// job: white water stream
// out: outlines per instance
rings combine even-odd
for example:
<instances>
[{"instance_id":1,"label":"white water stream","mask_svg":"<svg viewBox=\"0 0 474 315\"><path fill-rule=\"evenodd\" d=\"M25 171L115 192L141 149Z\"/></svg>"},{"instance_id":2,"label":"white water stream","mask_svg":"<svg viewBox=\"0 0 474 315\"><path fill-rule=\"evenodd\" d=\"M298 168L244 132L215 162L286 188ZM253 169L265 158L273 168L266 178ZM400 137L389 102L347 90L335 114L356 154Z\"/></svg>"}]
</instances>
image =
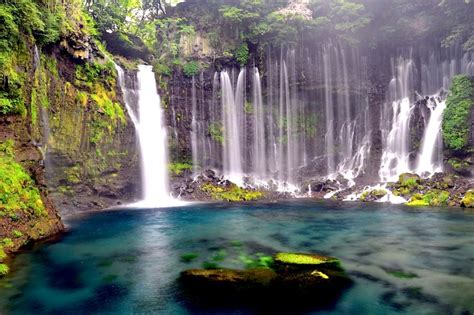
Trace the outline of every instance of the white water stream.
<instances>
[{"instance_id":1,"label":"white water stream","mask_svg":"<svg viewBox=\"0 0 474 315\"><path fill-rule=\"evenodd\" d=\"M135 126L139 140L142 169L142 178L143 200L131 206L151 208L160 207L167 207L177 205L179 202L171 197L169 190L168 165L167 152L167 134L163 119L163 111L161 107L161 101L157 91L155 76L151 66L140 65L137 75L138 90L134 91L138 99L138 117L134 112L129 102L129 95L130 91L126 88L124 73L120 67L116 66L119 76L119 82L123 92L127 110Z\"/></svg>"}]
</instances>

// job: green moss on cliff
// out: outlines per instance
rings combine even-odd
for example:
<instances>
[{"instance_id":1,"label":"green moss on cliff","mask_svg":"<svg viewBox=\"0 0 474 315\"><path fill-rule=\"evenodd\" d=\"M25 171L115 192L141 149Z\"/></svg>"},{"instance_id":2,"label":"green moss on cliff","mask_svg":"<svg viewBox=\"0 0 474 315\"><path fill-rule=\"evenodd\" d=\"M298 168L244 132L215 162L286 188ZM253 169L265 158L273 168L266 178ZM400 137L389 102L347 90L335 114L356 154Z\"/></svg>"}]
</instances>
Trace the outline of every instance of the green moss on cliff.
<instances>
[{"instance_id":1,"label":"green moss on cliff","mask_svg":"<svg viewBox=\"0 0 474 315\"><path fill-rule=\"evenodd\" d=\"M170 163L168 167L170 172L175 175L181 175L184 171L193 169L193 165L188 163L174 162L176 163Z\"/></svg>"},{"instance_id":2,"label":"green moss on cliff","mask_svg":"<svg viewBox=\"0 0 474 315\"><path fill-rule=\"evenodd\" d=\"M450 149L454 151L462 151L468 149L469 141L470 114L474 105L474 83L467 75L457 75L453 79L450 92L446 101L446 109L443 118L443 136L445 145Z\"/></svg>"},{"instance_id":3,"label":"green moss on cliff","mask_svg":"<svg viewBox=\"0 0 474 315\"><path fill-rule=\"evenodd\" d=\"M29 174L25 171L21 165L15 162L13 154L13 142L9 141L0 145L0 212L7 216L14 218L18 216L20 212L26 212L38 216L43 216L47 214L39 192Z\"/></svg>"}]
</instances>

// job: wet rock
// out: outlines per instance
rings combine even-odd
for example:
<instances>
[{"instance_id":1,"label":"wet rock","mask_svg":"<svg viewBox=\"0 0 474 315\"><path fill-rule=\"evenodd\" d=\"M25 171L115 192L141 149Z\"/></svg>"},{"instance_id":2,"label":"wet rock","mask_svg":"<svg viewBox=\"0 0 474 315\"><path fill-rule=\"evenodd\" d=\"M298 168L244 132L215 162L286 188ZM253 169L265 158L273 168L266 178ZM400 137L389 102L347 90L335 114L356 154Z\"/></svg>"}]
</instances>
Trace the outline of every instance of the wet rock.
<instances>
[{"instance_id":1,"label":"wet rock","mask_svg":"<svg viewBox=\"0 0 474 315\"><path fill-rule=\"evenodd\" d=\"M333 180L325 179L322 179L318 180L308 181L302 184L300 190L304 193L308 193L310 188L312 192L316 193L319 192L325 192L325 193L338 190L339 189L339 185L337 181Z\"/></svg>"},{"instance_id":2,"label":"wet rock","mask_svg":"<svg viewBox=\"0 0 474 315\"><path fill-rule=\"evenodd\" d=\"M214 170L208 169L203 172L205 173L203 173L206 178L211 179L211 180L216 178L216 172Z\"/></svg>"},{"instance_id":3,"label":"wet rock","mask_svg":"<svg viewBox=\"0 0 474 315\"><path fill-rule=\"evenodd\" d=\"M416 174L410 173L404 173L400 175L399 176L398 184L399 184L402 186L409 186L413 183L414 183L418 184L422 182L422 180L420 176Z\"/></svg>"},{"instance_id":4,"label":"wet rock","mask_svg":"<svg viewBox=\"0 0 474 315\"><path fill-rule=\"evenodd\" d=\"M372 190L363 192L359 199L364 202L370 202L379 200L389 193L384 189L376 189Z\"/></svg>"}]
</instances>

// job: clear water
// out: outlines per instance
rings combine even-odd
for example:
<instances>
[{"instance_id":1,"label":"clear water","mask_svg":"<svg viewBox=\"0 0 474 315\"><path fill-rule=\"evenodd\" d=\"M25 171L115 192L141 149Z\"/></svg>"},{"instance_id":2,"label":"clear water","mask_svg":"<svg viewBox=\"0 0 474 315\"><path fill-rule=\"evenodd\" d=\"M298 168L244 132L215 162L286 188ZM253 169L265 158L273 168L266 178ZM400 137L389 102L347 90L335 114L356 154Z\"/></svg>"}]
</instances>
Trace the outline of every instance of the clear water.
<instances>
[{"instance_id":1,"label":"clear water","mask_svg":"<svg viewBox=\"0 0 474 315\"><path fill-rule=\"evenodd\" d=\"M242 254L271 253L278 251L319 252L333 255L342 259L343 265L355 282L332 309L314 310L314 314L468 314L474 312L474 213L460 210L428 209L413 209L395 205L316 203L302 200L285 203L238 205L206 204L183 208L144 210L125 210L97 213L67 221L70 230L60 241L40 246L15 257L12 275L0 281L0 314L161 314L216 313L251 314L256 311L248 308L230 309L199 309L181 300L176 282L180 271L193 267L201 267L203 261L210 261L219 256L225 256L220 265L230 267L243 267L238 257ZM191 263L180 262L181 255L191 252L198 253L199 257Z\"/></svg>"}]
</instances>

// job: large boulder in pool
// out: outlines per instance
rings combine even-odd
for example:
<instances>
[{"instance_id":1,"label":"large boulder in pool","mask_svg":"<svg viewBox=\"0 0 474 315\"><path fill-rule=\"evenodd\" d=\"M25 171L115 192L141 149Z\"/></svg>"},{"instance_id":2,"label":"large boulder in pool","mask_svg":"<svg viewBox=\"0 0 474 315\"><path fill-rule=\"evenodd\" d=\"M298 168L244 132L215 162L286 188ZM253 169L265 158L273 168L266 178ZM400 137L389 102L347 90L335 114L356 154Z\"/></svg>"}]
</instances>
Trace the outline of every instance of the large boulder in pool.
<instances>
[{"instance_id":1,"label":"large boulder in pool","mask_svg":"<svg viewBox=\"0 0 474 315\"><path fill-rule=\"evenodd\" d=\"M212 306L231 303L244 304L250 304L268 307L276 307L292 305L317 307L331 305L352 282L341 267L339 260L335 258L316 254L286 253L279 253L274 256L274 268L261 268L245 270L223 269L210 270L198 269L192 269L181 272L180 281L186 299L195 302Z\"/></svg>"}]
</instances>

